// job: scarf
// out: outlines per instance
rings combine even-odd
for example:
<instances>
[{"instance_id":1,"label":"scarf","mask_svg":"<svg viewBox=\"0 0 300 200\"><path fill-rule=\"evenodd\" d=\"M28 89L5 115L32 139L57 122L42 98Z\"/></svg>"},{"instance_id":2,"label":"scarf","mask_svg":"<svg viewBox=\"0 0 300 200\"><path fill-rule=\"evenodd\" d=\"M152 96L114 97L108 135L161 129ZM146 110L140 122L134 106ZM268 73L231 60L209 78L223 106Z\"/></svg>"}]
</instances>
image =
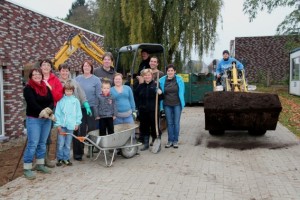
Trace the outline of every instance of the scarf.
<instances>
[{"instance_id":1,"label":"scarf","mask_svg":"<svg viewBox=\"0 0 300 200\"><path fill-rule=\"evenodd\" d=\"M36 82L31 79L28 81L28 85L35 90L36 93L41 96L46 96L48 91L47 92L47 87L45 83L42 80L40 84Z\"/></svg>"}]
</instances>

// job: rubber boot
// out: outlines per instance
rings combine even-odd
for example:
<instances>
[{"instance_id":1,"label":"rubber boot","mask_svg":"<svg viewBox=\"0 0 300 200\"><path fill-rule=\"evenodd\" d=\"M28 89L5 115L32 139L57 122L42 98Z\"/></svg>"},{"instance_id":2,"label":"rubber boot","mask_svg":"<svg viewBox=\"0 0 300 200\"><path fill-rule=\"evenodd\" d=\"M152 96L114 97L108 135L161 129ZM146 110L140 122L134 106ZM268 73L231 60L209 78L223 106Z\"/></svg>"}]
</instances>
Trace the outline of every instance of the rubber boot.
<instances>
[{"instance_id":1,"label":"rubber boot","mask_svg":"<svg viewBox=\"0 0 300 200\"><path fill-rule=\"evenodd\" d=\"M46 167L44 166L46 165L41 164L37 164L36 166L36 170L43 173L47 174L51 174L52 173L51 170Z\"/></svg>"},{"instance_id":2,"label":"rubber boot","mask_svg":"<svg viewBox=\"0 0 300 200\"><path fill-rule=\"evenodd\" d=\"M50 174L51 172L51 170L49 168L45 167L45 159L41 158L42 159L36 159L36 163L35 170L46 174Z\"/></svg>"},{"instance_id":3,"label":"rubber boot","mask_svg":"<svg viewBox=\"0 0 300 200\"><path fill-rule=\"evenodd\" d=\"M26 179L27 178L28 180L32 180L36 178L36 176L34 172L32 170L32 163L24 163L23 172L23 173Z\"/></svg>"},{"instance_id":4,"label":"rubber boot","mask_svg":"<svg viewBox=\"0 0 300 200\"><path fill-rule=\"evenodd\" d=\"M142 148L141 147L140 151L144 151L149 149L149 136L144 136L144 144Z\"/></svg>"},{"instance_id":5,"label":"rubber boot","mask_svg":"<svg viewBox=\"0 0 300 200\"><path fill-rule=\"evenodd\" d=\"M54 168L55 166L55 162L53 162L49 159L50 145L51 144L47 144L46 147L45 162L45 166L46 166L50 168Z\"/></svg>"}]
</instances>

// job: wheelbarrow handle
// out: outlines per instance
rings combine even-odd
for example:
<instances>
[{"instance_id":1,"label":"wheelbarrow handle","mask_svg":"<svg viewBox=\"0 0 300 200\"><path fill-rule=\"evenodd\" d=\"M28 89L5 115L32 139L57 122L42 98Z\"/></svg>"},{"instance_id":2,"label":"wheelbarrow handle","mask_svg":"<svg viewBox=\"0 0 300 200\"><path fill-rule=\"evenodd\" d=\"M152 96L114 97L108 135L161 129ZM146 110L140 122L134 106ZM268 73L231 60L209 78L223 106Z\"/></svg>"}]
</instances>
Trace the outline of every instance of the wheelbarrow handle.
<instances>
[{"instance_id":1,"label":"wheelbarrow handle","mask_svg":"<svg viewBox=\"0 0 300 200\"><path fill-rule=\"evenodd\" d=\"M63 135L70 135L81 142L82 143L88 146L94 146L89 143L85 142L87 139L90 143L90 139L85 136L77 136L71 133L60 133Z\"/></svg>"}]
</instances>

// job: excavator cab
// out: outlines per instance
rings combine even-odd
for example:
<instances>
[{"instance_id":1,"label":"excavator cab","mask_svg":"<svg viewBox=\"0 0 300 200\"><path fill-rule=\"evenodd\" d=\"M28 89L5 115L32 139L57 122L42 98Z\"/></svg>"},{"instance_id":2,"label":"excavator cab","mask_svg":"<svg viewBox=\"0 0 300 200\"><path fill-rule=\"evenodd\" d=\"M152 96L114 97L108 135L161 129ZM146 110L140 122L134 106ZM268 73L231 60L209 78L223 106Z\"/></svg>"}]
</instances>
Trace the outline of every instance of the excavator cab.
<instances>
[{"instance_id":1,"label":"excavator cab","mask_svg":"<svg viewBox=\"0 0 300 200\"><path fill-rule=\"evenodd\" d=\"M166 64L166 60L164 47L160 44L150 43L142 43L140 44L136 44L124 46L119 49L115 69L116 67L116 71L120 73L126 78L125 83L133 87L134 82L136 75L137 77L138 69L139 65L141 61L141 57L140 55L142 50L146 50L150 55L150 57L153 56L157 56L159 59L159 64L158 69L164 72L165 72Z\"/></svg>"},{"instance_id":2,"label":"excavator cab","mask_svg":"<svg viewBox=\"0 0 300 200\"><path fill-rule=\"evenodd\" d=\"M164 47L160 44L150 43L142 43L140 44L136 44L124 46L119 49L116 63L115 68L117 72L122 74L125 79L125 84L129 85L134 90L135 83L139 82L136 78L138 71L139 65L141 62L141 52L142 50L146 50L150 55L151 56L149 57L154 56L158 57L159 61L158 69L165 73L165 71L167 64L166 60ZM166 128L166 120L162 113L160 113L160 120L159 120L161 130L165 130Z\"/></svg>"}]
</instances>

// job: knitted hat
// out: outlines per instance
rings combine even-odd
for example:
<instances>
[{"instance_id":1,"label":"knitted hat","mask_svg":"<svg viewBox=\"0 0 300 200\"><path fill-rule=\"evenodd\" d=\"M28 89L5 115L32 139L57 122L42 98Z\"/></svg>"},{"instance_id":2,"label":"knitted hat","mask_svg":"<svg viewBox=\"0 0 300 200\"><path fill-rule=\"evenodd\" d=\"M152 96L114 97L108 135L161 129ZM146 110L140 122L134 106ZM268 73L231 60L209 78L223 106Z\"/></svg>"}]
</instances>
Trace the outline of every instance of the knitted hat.
<instances>
[{"instance_id":1,"label":"knitted hat","mask_svg":"<svg viewBox=\"0 0 300 200\"><path fill-rule=\"evenodd\" d=\"M228 50L224 50L222 54L223 56L225 53L229 55L229 51Z\"/></svg>"}]
</instances>

